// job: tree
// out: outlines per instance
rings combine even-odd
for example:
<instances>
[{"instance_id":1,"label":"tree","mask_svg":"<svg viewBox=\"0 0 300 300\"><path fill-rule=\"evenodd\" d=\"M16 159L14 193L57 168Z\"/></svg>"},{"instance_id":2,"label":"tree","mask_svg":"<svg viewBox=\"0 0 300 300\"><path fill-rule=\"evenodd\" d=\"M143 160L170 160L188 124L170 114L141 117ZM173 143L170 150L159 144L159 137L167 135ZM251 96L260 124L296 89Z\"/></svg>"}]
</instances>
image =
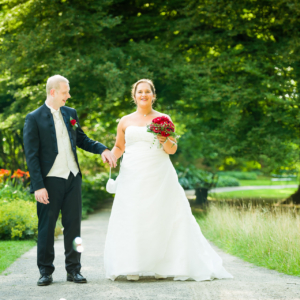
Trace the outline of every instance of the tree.
<instances>
[{"instance_id":1,"label":"tree","mask_svg":"<svg viewBox=\"0 0 300 300\"><path fill-rule=\"evenodd\" d=\"M71 81L72 106L76 107L83 124L96 139L111 141L118 119L134 109L130 96L130 84L143 77L153 78L158 92L157 108L171 114L183 135L176 160L193 162L197 161L215 171L226 157L243 157L250 160L256 160L274 170L283 164L291 164L298 155L299 135L299 107L297 79L299 75L299 20L300 8L298 2L284 0L242 1L238 2L220 0L164 1L156 0L151 2L127 0L87 1L38 1L4 0L2 4L1 59L0 101L1 105L1 130L12 132L22 129L25 115L43 102L45 98L45 80L49 76L59 72Z\"/></svg>"},{"instance_id":2,"label":"tree","mask_svg":"<svg viewBox=\"0 0 300 300\"><path fill-rule=\"evenodd\" d=\"M186 18L177 22L178 38L168 41L172 49L178 49L185 55L188 63L194 65L193 79L187 78L184 90L177 104L187 114L191 133L189 137L205 159L209 165L218 165L223 156L244 157L257 160L267 161L271 168L276 168L281 164L288 163L287 157L291 155L293 159L299 148L294 146L299 144L299 103L297 81L299 74L299 35L298 31L300 7L296 1L243 1L239 2L227 1L190 1L182 11Z\"/></svg>"}]
</instances>

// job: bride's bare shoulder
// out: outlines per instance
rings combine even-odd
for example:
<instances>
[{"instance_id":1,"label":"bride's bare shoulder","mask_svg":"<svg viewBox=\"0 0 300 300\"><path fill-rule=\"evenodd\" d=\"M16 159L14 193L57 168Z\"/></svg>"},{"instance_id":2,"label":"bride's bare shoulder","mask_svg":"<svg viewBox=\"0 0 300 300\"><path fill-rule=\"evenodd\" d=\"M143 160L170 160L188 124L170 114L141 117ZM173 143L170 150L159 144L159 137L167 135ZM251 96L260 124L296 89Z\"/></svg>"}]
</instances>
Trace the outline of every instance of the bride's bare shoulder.
<instances>
[{"instance_id":1,"label":"bride's bare shoulder","mask_svg":"<svg viewBox=\"0 0 300 300\"><path fill-rule=\"evenodd\" d=\"M135 113L131 113L131 114L126 115L121 118L119 122L118 127L122 129L123 131L124 133L125 131L125 130L128 125L129 124L130 124L132 119L133 119Z\"/></svg>"},{"instance_id":2,"label":"bride's bare shoulder","mask_svg":"<svg viewBox=\"0 0 300 300\"><path fill-rule=\"evenodd\" d=\"M119 123L125 123L133 119L136 113L134 112L132 113L124 116L120 119Z\"/></svg>"}]
</instances>

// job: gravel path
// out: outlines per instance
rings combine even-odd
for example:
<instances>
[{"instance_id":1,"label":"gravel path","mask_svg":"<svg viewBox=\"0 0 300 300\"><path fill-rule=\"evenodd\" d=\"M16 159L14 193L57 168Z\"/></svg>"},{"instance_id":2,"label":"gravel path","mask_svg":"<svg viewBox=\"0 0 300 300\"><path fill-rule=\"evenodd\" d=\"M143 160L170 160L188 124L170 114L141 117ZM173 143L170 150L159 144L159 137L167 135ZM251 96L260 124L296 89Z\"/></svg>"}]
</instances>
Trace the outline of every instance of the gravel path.
<instances>
[{"instance_id":1,"label":"gravel path","mask_svg":"<svg viewBox=\"0 0 300 300\"><path fill-rule=\"evenodd\" d=\"M77 300L102 299L106 300L127 299L133 300L137 299L148 300L156 299L163 300L167 299L210 300L253 300L259 299L263 300L274 299L300 300L300 278L281 274L277 272L255 266L223 252L214 247L223 259L226 269L234 275L234 279L199 282L190 281L180 282L174 281L170 278L158 281L149 277L143 277L139 282L128 282L125 277L119 277L115 282L105 279L103 263L103 254L105 238L110 211L108 208L90 216L88 220L82 221L82 236L85 248L82 257L82 274L88 278L88 284L75 284L71 282L66 282L66 274L64 269L63 240L61 236L55 243L56 257L55 262L56 270L53 275L54 281L51 286L40 287L36 285L39 275L36 265L36 247L26 253L0 275L0 299L7 300L13 299L32 300L36 299L43 300L61 299L70 300Z\"/></svg>"}]
</instances>

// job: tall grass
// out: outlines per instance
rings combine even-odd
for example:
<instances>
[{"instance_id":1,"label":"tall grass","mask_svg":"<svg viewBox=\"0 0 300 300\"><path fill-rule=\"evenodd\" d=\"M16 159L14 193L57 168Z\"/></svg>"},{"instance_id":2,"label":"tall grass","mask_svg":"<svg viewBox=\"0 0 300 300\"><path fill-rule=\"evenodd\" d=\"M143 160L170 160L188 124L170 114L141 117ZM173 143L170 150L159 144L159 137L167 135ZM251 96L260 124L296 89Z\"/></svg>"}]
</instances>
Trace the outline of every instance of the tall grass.
<instances>
[{"instance_id":1,"label":"tall grass","mask_svg":"<svg viewBox=\"0 0 300 300\"><path fill-rule=\"evenodd\" d=\"M230 206L227 204L212 204L208 210L204 213L193 212L199 224L204 235L218 246L227 252L239 257L254 264L276 270L287 274L300 276L300 215L295 209L285 210L281 210L280 208L254 207L250 205L239 207Z\"/></svg>"}]
</instances>

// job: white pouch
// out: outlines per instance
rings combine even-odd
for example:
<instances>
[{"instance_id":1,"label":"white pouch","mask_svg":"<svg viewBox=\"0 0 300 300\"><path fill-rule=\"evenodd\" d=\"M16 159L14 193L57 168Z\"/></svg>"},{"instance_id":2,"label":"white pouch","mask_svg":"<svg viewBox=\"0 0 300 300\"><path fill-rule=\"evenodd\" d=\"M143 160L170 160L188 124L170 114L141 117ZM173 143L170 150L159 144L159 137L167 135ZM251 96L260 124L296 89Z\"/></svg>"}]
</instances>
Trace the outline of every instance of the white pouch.
<instances>
[{"instance_id":1,"label":"white pouch","mask_svg":"<svg viewBox=\"0 0 300 300\"><path fill-rule=\"evenodd\" d=\"M117 184L118 176L115 181L113 178L112 180L111 175L111 169L110 167L109 178L107 182L106 187L107 192L111 194L115 194L117 189Z\"/></svg>"}]
</instances>

